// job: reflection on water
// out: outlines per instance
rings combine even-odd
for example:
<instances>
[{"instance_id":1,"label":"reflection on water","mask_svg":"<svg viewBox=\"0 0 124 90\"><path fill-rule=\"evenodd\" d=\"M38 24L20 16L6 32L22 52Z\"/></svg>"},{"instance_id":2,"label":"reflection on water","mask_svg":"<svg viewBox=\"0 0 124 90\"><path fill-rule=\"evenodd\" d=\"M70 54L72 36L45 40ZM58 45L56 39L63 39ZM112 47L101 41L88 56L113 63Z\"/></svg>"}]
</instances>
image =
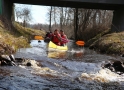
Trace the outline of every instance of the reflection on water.
<instances>
[{"instance_id":1,"label":"reflection on water","mask_svg":"<svg viewBox=\"0 0 124 90\"><path fill-rule=\"evenodd\" d=\"M63 51L60 52L56 51L50 51L52 52L48 52L48 57L51 58L62 58L60 59L66 58L66 51L61 52Z\"/></svg>"},{"instance_id":2,"label":"reflection on water","mask_svg":"<svg viewBox=\"0 0 124 90\"><path fill-rule=\"evenodd\" d=\"M53 51L48 51L48 49L47 45L48 47L47 43L43 43L45 42L41 40L41 42L38 42L38 40L32 40L30 46L31 44L31 48L23 48L19 49L17 53L16 52L16 56L18 53L19 55L17 56L22 57L21 53L25 53L24 57L28 58L37 59L33 57L37 56L36 55L40 57L47 56L49 58L64 59L71 59L69 60L76 59L82 59L84 54L84 47L80 47L75 44L73 43L75 42L69 42L68 45L68 51L60 51L62 50L58 51L59 50Z\"/></svg>"},{"instance_id":3,"label":"reflection on water","mask_svg":"<svg viewBox=\"0 0 124 90\"><path fill-rule=\"evenodd\" d=\"M63 51L59 50L53 51L48 51L47 53L49 58L53 58L64 59L71 59L69 60L74 59L82 59L83 57L84 51L84 47L78 46L73 42L69 42L68 45L68 51Z\"/></svg>"},{"instance_id":4,"label":"reflection on water","mask_svg":"<svg viewBox=\"0 0 124 90\"><path fill-rule=\"evenodd\" d=\"M82 59L83 57L84 51L80 50L82 51L48 51L48 53L47 53L49 58L53 58L66 59L71 59L69 60L74 59Z\"/></svg>"}]
</instances>

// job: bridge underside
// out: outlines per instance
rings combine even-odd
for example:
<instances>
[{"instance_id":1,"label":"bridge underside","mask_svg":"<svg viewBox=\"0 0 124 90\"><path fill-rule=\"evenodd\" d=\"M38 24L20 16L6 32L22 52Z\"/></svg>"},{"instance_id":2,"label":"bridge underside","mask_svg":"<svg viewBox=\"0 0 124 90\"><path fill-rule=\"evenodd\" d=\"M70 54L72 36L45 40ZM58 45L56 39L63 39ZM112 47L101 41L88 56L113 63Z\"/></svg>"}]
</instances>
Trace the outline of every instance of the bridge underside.
<instances>
[{"instance_id":1,"label":"bridge underside","mask_svg":"<svg viewBox=\"0 0 124 90\"><path fill-rule=\"evenodd\" d=\"M124 4L122 4L112 3L114 4L110 3L105 2L107 3L97 3L91 0L91 2L81 2L81 0L12 0L10 1L14 3L27 4L38 5L53 6L65 7L80 8L95 9L99 9L110 10L114 10L119 9L123 7L124 7Z\"/></svg>"},{"instance_id":2,"label":"bridge underside","mask_svg":"<svg viewBox=\"0 0 124 90\"><path fill-rule=\"evenodd\" d=\"M111 30L113 32L117 32L124 31L124 9L120 9L118 10L114 10L113 16L114 14L113 19Z\"/></svg>"}]
</instances>

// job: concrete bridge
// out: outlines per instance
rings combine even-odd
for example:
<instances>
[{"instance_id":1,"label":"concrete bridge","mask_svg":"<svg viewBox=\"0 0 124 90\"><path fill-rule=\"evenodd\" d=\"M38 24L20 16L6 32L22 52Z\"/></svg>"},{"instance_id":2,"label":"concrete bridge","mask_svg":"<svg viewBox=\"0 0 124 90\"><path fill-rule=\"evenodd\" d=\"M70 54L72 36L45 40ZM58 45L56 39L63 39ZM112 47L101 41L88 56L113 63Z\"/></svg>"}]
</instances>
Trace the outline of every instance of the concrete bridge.
<instances>
[{"instance_id":1,"label":"concrete bridge","mask_svg":"<svg viewBox=\"0 0 124 90\"><path fill-rule=\"evenodd\" d=\"M66 7L81 8L91 9L95 9L110 10L114 10L113 17L113 19L112 24L113 22L112 28L111 28L113 32L117 32L124 31L124 0L0 0L0 14L5 16L9 19L11 19L12 11L13 2L14 3L26 4L39 5L53 6Z\"/></svg>"}]
</instances>

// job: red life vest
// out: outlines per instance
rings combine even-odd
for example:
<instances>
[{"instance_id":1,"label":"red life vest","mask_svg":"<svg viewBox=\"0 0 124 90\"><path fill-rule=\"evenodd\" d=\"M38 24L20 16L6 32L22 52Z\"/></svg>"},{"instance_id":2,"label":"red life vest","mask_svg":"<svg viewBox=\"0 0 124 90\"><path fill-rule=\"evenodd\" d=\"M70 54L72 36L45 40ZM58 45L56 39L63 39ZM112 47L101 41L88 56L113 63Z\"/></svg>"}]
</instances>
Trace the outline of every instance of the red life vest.
<instances>
[{"instance_id":1,"label":"red life vest","mask_svg":"<svg viewBox=\"0 0 124 90\"><path fill-rule=\"evenodd\" d=\"M61 45L68 43L66 41L65 43L66 37L66 35L61 35L62 40L61 41Z\"/></svg>"},{"instance_id":2,"label":"red life vest","mask_svg":"<svg viewBox=\"0 0 124 90\"><path fill-rule=\"evenodd\" d=\"M58 36L54 34L53 34L52 38L52 42L58 45L60 45L60 39L59 41L60 34L58 34Z\"/></svg>"}]
</instances>

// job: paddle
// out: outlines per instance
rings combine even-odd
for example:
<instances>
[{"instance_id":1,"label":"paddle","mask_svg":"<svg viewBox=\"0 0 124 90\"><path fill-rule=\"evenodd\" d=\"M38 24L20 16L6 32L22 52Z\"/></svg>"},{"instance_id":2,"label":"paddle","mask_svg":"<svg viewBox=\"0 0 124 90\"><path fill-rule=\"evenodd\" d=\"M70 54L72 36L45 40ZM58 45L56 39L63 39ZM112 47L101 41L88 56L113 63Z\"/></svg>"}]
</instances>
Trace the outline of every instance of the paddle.
<instances>
[{"instance_id":1,"label":"paddle","mask_svg":"<svg viewBox=\"0 0 124 90\"><path fill-rule=\"evenodd\" d=\"M45 39L41 36L35 36L35 39L38 40L43 40Z\"/></svg>"},{"instance_id":2,"label":"paddle","mask_svg":"<svg viewBox=\"0 0 124 90\"><path fill-rule=\"evenodd\" d=\"M83 41L77 41L76 44L80 46L84 46L85 42Z\"/></svg>"}]
</instances>

